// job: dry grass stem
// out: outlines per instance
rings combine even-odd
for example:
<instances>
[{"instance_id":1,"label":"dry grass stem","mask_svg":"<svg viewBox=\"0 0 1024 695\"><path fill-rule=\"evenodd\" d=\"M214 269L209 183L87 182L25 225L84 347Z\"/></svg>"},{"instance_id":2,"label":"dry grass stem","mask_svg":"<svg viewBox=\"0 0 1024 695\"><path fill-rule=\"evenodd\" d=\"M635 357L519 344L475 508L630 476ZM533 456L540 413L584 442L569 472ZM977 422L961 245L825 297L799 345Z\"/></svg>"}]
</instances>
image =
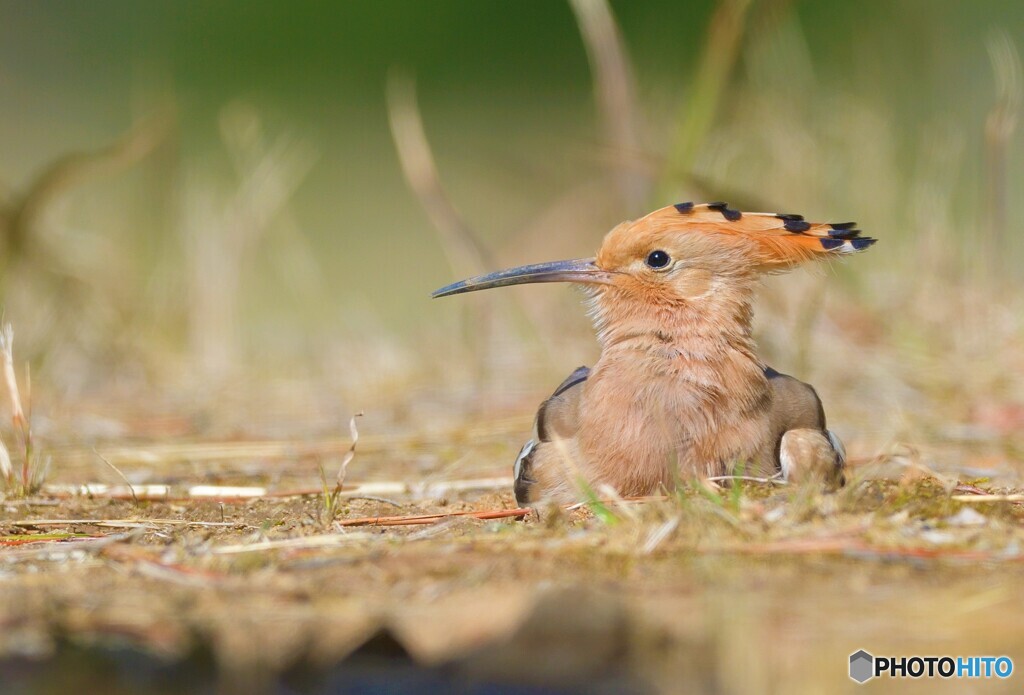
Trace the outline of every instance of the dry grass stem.
<instances>
[{"instance_id":1,"label":"dry grass stem","mask_svg":"<svg viewBox=\"0 0 1024 695\"><path fill-rule=\"evenodd\" d=\"M287 208L288 203L316 162L317 154L313 147L288 135L280 135L267 147L262 146L260 118L255 112L245 110L240 118L222 117L223 138L242 150L233 152L239 171L234 191L226 200L215 198L209 181L199 180L188 188L182 233L185 239L190 298L188 319L193 355L205 378L230 374L239 359L239 316L245 269L252 265L254 252L265 242L274 222Z\"/></svg>"},{"instance_id":2,"label":"dry grass stem","mask_svg":"<svg viewBox=\"0 0 1024 695\"><path fill-rule=\"evenodd\" d=\"M6 525L30 528L48 526L72 526L85 525L118 528L140 528L156 526L202 527L215 528L221 527L230 528L246 527L246 524L234 522L213 522L155 518L139 519L83 519L42 519L7 521L0 522L0 526Z\"/></svg>"},{"instance_id":3,"label":"dry grass stem","mask_svg":"<svg viewBox=\"0 0 1024 695\"><path fill-rule=\"evenodd\" d=\"M27 495L37 491L42 485L48 471L49 459L44 461L34 446L31 417L31 373L26 365L26 392L28 407L27 415L22 405L22 400L14 367L13 346L14 335L12 325L6 321L0 329L0 352L3 362L3 380L7 390L12 416L12 422L22 451L21 478L18 484L20 494ZM6 454L6 465L0 464L0 468L4 469L4 482L10 488L12 481L9 451L0 455L1 462Z\"/></svg>"},{"instance_id":4,"label":"dry grass stem","mask_svg":"<svg viewBox=\"0 0 1024 695\"><path fill-rule=\"evenodd\" d=\"M386 90L389 122L394 143L406 180L430 219L441 240L441 245L453 271L460 276L479 275L493 268L494 263L484 245L451 203L441 183L431 148L425 133L416 97L414 83L411 78L396 71L389 73Z\"/></svg>"},{"instance_id":5,"label":"dry grass stem","mask_svg":"<svg viewBox=\"0 0 1024 695\"><path fill-rule=\"evenodd\" d=\"M510 476L431 482L380 481L361 483L352 483L338 491L338 497L350 499L365 499L397 504L382 495L406 495L413 499L425 499L442 497L446 495L477 491L504 490L510 488L513 482ZM232 486L206 485L190 486L182 496L172 496L173 486L165 484L134 485L137 499L142 500L185 501L196 499L212 501L239 501L261 499L278 499L304 497L323 494L323 487L311 488L272 490L259 486ZM73 485L61 484L46 484L41 490L50 497L65 498L76 496L100 499L131 499L131 491L126 487L95 483Z\"/></svg>"},{"instance_id":6,"label":"dry grass stem","mask_svg":"<svg viewBox=\"0 0 1024 695\"><path fill-rule=\"evenodd\" d=\"M641 547L641 553L646 555L654 552L678 527L681 521L681 516L676 516L667 520L662 524L654 528L648 536Z\"/></svg>"},{"instance_id":7,"label":"dry grass stem","mask_svg":"<svg viewBox=\"0 0 1024 695\"><path fill-rule=\"evenodd\" d=\"M532 508L517 508L512 509L454 512L435 514L387 516L366 517L340 520L335 522L342 526L397 526L430 524L456 517L467 517L484 520L490 520L517 517L518 518L524 517L532 512Z\"/></svg>"},{"instance_id":8,"label":"dry grass stem","mask_svg":"<svg viewBox=\"0 0 1024 695\"><path fill-rule=\"evenodd\" d=\"M131 494L132 499L137 506L139 503L139 498L133 486L123 472L112 463L94 450L98 458L118 475L124 482Z\"/></svg>"},{"instance_id":9,"label":"dry grass stem","mask_svg":"<svg viewBox=\"0 0 1024 695\"><path fill-rule=\"evenodd\" d=\"M747 16L752 0L719 0L707 32L701 59L688 100L681 110L678 121L681 125L671 148L669 179L688 178L700 147L705 141L714 123L724 91L731 82L731 75L738 56Z\"/></svg>"},{"instance_id":10,"label":"dry grass stem","mask_svg":"<svg viewBox=\"0 0 1024 695\"><path fill-rule=\"evenodd\" d=\"M650 182L639 167L634 164L641 150L640 133L640 118L634 78L627 49L611 8L606 0L569 0L588 54L600 114L602 119L608 142L612 148L616 167L616 175L622 196L630 215L641 209L649 193Z\"/></svg>"},{"instance_id":11,"label":"dry grass stem","mask_svg":"<svg viewBox=\"0 0 1024 695\"><path fill-rule=\"evenodd\" d=\"M170 497L172 486L161 484L151 484L127 486L114 486L102 483L84 483L82 484L46 484L41 487L41 493L49 497L64 499L71 497L146 500L163 500Z\"/></svg>"},{"instance_id":12,"label":"dry grass stem","mask_svg":"<svg viewBox=\"0 0 1024 695\"><path fill-rule=\"evenodd\" d=\"M4 442L0 439L0 477L9 485L13 479L14 471L9 452Z\"/></svg>"},{"instance_id":13,"label":"dry grass stem","mask_svg":"<svg viewBox=\"0 0 1024 695\"><path fill-rule=\"evenodd\" d=\"M350 432L351 444L348 450L343 456L336 479L335 489L340 492L343 486L349 464L355 456L356 449L359 439L359 433L356 424L356 418L364 416L362 412L358 412L350 418L349 426Z\"/></svg>"},{"instance_id":14,"label":"dry grass stem","mask_svg":"<svg viewBox=\"0 0 1024 695\"><path fill-rule=\"evenodd\" d=\"M268 493L266 487L252 486L231 486L199 485L188 488L188 497L195 498L214 498L253 499L265 497Z\"/></svg>"},{"instance_id":15,"label":"dry grass stem","mask_svg":"<svg viewBox=\"0 0 1024 695\"><path fill-rule=\"evenodd\" d=\"M0 351L3 361L3 378L6 388L11 411L12 421L16 431L24 431L26 427L26 420L14 366L13 347L14 334L12 325L6 321L0 329Z\"/></svg>"},{"instance_id":16,"label":"dry grass stem","mask_svg":"<svg viewBox=\"0 0 1024 695\"><path fill-rule=\"evenodd\" d=\"M785 485L789 482L778 477L759 477L736 475L727 475L725 476L715 476L704 478L705 481L718 482L742 481L776 485Z\"/></svg>"},{"instance_id":17,"label":"dry grass stem","mask_svg":"<svg viewBox=\"0 0 1024 695\"><path fill-rule=\"evenodd\" d=\"M1011 139L1018 121L1024 92L1024 80L1020 56L1014 41L1005 30L1001 29L992 34L988 42L988 50L996 85L996 99L988 114L985 124L987 223L989 235L988 246L989 259L997 270L1007 270L1002 265L1008 250L1007 206L1008 202L1007 180L1008 172L1007 153L1010 149Z\"/></svg>"},{"instance_id":18,"label":"dry grass stem","mask_svg":"<svg viewBox=\"0 0 1024 695\"><path fill-rule=\"evenodd\" d=\"M982 495L976 494L952 495L951 499L958 502L977 503L1016 502L1024 502L1024 494L997 494L995 495L987 494Z\"/></svg>"}]
</instances>

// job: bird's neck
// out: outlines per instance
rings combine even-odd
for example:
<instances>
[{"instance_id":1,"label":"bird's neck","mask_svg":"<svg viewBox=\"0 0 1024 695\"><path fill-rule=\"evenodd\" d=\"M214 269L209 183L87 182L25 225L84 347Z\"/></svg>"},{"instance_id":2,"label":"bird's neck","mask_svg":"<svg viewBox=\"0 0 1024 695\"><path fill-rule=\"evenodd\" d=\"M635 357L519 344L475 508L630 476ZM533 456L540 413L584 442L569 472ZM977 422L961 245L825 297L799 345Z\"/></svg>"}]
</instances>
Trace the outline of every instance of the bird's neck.
<instances>
[{"instance_id":1,"label":"bird's neck","mask_svg":"<svg viewBox=\"0 0 1024 695\"><path fill-rule=\"evenodd\" d=\"M684 418L699 411L720 421L758 416L766 413L771 393L752 336L752 291L730 288L726 291L694 300L678 300L670 304L609 302L600 307L609 313L597 318L601 332L602 352L593 375L613 390L632 393L665 412L667 416Z\"/></svg>"},{"instance_id":2,"label":"bird's neck","mask_svg":"<svg viewBox=\"0 0 1024 695\"><path fill-rule=\"evenodd\" d=\"M646 364L649 372L655 375L674 363L687 362L714 364L726 360L733 363L746 360L760 372L760 363L755 353L755 343L752 336L752 292L744 289L733 290L697 299L681 299L666 303L633 302L626 298L607 296L596 299L593 315L602 349L602 362L608 358Z\"/></svg>"}]
</instances>

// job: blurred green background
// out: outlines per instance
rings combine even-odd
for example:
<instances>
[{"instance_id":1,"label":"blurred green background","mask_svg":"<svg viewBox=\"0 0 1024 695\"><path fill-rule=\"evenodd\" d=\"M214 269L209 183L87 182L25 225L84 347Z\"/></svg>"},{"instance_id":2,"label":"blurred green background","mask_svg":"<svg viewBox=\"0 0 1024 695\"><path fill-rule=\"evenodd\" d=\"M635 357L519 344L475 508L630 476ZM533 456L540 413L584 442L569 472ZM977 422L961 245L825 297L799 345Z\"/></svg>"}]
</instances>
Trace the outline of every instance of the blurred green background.
<instances>
[{"instance_id":1,"label":"blurred green background","mask_svg":"<svg viewBox=\"0 0 1024 695\"><path fill-rule=\"evenodd\" d=\"M487 264L510 265L592 253L606 230L621 220L678 200L720 200L827 220L855 219L882 244L821 278L771 281L761 342L768 356L810 378L827 373L830 335L856 355L873 346L906 365L906 345L921 363L958 349L965 359L991 347L1019 334L1020 320L988 318L980 330L961 323L994 302L1012 314L1018 305L1024 166L1018 128L1024 5L1017 1L713 2L611 2L631 68L633 135L628 151L609 134L576 13L564 2L92 2L0 2L0 184L6 207L3 301L21 350L46 379L78 390L107 383L111 375L177 379L200 364L202 377L246 369L308 374L357 372L369 387L451 377L469 356L499 355L494 372L519 374L499 350L524 351L554 375L594 356L588 326L570 290L530 287L503 299L429 300L429 291L467 272L448 263L444 244L403 177L388 123L387 80L414 79L422 119L448 199L487 250ZM84 174L41 181L61 157L90 152L101 164ZM479 328L467 306L509 320L487 342L472 342ZM17 213L27 191L46 183L55 189L29 216ZM799 300L834 286L825 304ZM134 142L105 162L103 148ZM10 230L20 224L29 241L13 243ZM621 195L624 177L636 183L632 195Z\"/></svg>"}]
</instances>

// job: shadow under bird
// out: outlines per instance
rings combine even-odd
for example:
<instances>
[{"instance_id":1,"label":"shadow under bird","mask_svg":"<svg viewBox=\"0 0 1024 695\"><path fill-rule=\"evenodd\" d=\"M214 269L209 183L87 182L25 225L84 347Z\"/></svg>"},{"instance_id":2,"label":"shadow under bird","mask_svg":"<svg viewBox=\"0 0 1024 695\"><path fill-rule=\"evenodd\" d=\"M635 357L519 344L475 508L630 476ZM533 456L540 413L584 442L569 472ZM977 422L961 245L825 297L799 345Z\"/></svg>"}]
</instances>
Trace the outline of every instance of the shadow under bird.
<instances>
[{"instance_id":1,"label":"shadow under bird","mask_svg":"<svg viewBox=\"0 0 1024 695\"><path fill-rule=\"evenodd\" d=\"M845 452L839 439L827 428L822 403L811 386L767 367L757 356L751 329L753 296L761 275L786 271L803 263L863 251L876 241L862 236L854 223L812 223L795 214L743 213L722 203L682 203L654 211L639 220L622 223L608 233L595 257L529 265L468 279L435 291L434 298L523 283L566 282L583 285L602 351L595 366L576 369L537 410L534 438L523 447L515 463L515 495L522 505L544 500L575 501L584 490L609 486L624 496L652 494L683 479L743 473L764 476L780 475L791 481L814 480L831 487L842 483Z\"/></svg>"}]
</instances>

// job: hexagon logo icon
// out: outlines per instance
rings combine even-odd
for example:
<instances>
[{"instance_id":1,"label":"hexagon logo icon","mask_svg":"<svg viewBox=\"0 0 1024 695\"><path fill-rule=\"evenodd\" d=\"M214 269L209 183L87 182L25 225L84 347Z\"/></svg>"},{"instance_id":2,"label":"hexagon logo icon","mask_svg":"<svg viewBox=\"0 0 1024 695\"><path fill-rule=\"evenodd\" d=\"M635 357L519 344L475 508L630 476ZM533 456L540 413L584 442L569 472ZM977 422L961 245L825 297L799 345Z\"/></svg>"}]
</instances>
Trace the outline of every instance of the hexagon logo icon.
<instances>
[{"instance_id":1,"label":"hexagon logo icon","mask_svg":"<svg viewBox=\"0 0 1024 695\"><path fill-rule=\"evenodd\" d=\"M873 671L873 663L874 657L863 649L860 649L849 656L849 677L858 683L863 684L874 676Z\"/></svg>"}]
</instances>

